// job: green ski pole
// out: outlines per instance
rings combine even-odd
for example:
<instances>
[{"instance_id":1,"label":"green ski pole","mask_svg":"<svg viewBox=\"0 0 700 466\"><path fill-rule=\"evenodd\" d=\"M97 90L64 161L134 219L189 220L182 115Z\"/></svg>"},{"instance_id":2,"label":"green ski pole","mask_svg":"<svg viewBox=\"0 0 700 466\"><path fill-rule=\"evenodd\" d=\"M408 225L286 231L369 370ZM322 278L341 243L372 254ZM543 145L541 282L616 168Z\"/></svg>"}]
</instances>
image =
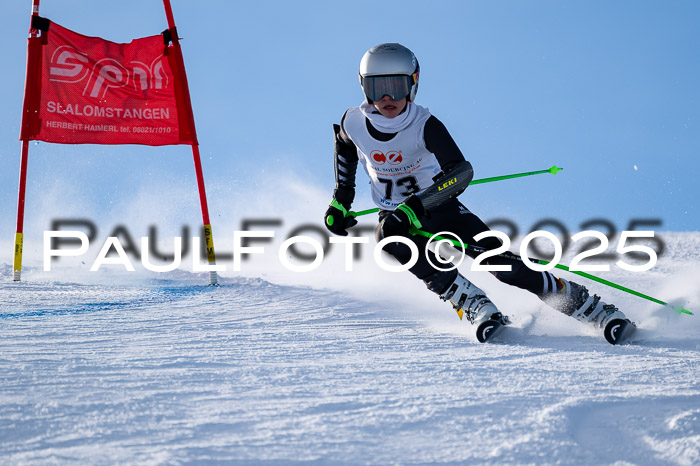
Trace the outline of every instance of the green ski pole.
<instances>
[{"instance_id":1,"label":"green ski pole","mask_svg":"<svg viewBox=\"0 0 700 466\"><path fill-rule=\"evenodd\" d=\"M668 306L674 309L680 314L694 315L692 312L681 307L670 306L668 303L623 286L596 276L580 271L572 271L567 266L555 263L554 267L589 279L608 286L659 304L664 306ZM485 248L466 244L456 240L438 235L433 235L430 233L422 230L412 229L410 234L418 235L439 240L444 240L448 241L458 248L463 248L466 250L471 250L478 253L482 253L487 251ZM510 252L506 252L493 256L508 258L525 262L522 257ZM545 260L530 258L530 261L543 265L551 263Z\"/></svg>"},{"instance_id":2,"label":"green ski pole","mask_svg":"<svg viewBox=\"0 0 700 466\"><path fill-rule=\"evenodd\" d=\"M468 185L472 185L485 183L509 179L528 176L548 173L556 175L560 171L564 169L554 165L548 169L514 174L485 178L476 180L472 180ZM356 217L378 212L380 208L374 208L370 209L364 210L358 212L350 211L347 214Z\"/></svg>"},{"instance_id":3,"label":"green ski pole","mask_svg":"<svg viewBox=\"0 0 700 466\"><path fill-rule=\"evenodd\" d=\"M515 178L528 176L548 173L556 175L560 171L564 169L554 165L548 169L515 174L492 177L475 180L472 180L469 185L473 185L478 184Z\"/></svg>"}]
</instances>

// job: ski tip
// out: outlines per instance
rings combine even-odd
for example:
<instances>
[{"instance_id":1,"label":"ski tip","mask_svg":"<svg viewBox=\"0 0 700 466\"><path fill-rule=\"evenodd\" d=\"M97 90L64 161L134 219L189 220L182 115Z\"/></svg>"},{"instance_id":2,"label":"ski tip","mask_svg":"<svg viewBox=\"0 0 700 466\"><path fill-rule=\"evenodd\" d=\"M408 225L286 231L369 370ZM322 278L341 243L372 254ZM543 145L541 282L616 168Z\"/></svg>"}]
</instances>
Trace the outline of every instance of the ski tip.
<instances>
[{"instance_id":1,"label":"ski tip","mask_svg":"<svg viewBox=\"0 0 700 466\"><path fill-rule=\"evenodd\" d=\"M563 168L559 167L558 167L555 165L554 165L548 169L549 173L556 175L559 172L563 170Z\"/></svg>"},{"instance_id":2,"label":"ski tip","mask_svg":"<svg viewBox=\"0 0 700 466\"><path fill-rule=\"evenodd\" d=\"M604 337L610 344L615 345L625 344L636 329L636 325L627 319L614 319L606 325L604 332Z\"/></svg>"},{"instance_id":3,"label":"ski tip","mask_svg":"<svg viewBox=\"0 0 700 466\"><path fill-rule=\"evenodd\" d=\"M477 339L480 343L484 343L490 341L499 334L500 334L504 327L503 323L495 320L487 320L479 325L476 332Z\"/></svg>"}]
</instances>

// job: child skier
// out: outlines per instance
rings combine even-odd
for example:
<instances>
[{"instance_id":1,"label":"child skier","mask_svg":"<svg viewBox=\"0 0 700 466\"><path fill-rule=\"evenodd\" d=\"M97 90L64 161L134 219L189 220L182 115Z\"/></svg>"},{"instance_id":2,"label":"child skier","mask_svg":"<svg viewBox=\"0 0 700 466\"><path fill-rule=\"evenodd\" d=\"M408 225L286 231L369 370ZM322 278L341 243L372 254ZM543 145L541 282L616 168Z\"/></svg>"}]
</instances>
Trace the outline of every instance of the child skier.
<instances>
[{"instance_id":1,"label":"child skier","mask_svg":"<svg viewBox=\"0 0 700 466\"><path fill-rule=\"evenodd\" d=\"M360 161L370 179L372 197L379 209L379 223L375 235L378 241L391 236L403 236L417 245L419 253L418 261L409 270L443 300L449 300L461 318L464 313L472 324L493 324L480 327L479 340L486 341L489 331L509 323L483 291L456 270L439 270L431 265L436 263L435 254L425 248L428 239L409 234L410 227L421 228L431 232L451 232L468 244L475 235L488 230L487 226L457 199L473 179L472 165L466 160L444 125L425 108L414 103L418 86L420 68L415 56L408 48L396 43L379 44L367 51L361 59L359 77L366 100L361 106L348 109L344 114L339 125L334 125L335 141L335 188L332 201L325 215L324 224L332 233L345 236L348 228L356 224L356 219L349 213L355 194L355 181L357 166ZM490 264L508 264L512 271L493 273L501 281L530 291L565 314L605 329L606 339L614 344L617 338L616 331L629 323L624 314L613 305L604 304L597 295L591 296L585 287L545 272L534 272L520 261L494 257L483 262ZM407 264L411 258L410 247L400 242L391 242L384 249L402 264ZM502 245L496 237L487 237L473 244L490 250ZM476 253L466 251L472 258Z\"/></svg>"}]
</instances>

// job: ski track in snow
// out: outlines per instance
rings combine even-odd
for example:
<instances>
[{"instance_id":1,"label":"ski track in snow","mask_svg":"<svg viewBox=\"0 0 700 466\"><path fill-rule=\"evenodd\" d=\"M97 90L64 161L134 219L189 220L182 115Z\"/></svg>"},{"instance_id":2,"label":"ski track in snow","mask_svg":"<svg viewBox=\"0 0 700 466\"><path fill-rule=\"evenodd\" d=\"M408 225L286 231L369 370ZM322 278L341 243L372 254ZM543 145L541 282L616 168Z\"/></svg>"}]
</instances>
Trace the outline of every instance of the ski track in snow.
<instances>
[{"instance_id":1,"label":"ski track in snow","mask_svg":"<svg viewBox=\"0 0 700 466\"><path fill-rule=\"evenodd\" d=\"M403 311L399 303L380 299L358 300L334 291L277 285L259 279L227 278L220 287L205 287L206 279L182 273L171 278L108 284L84 284L46 280L29 272L22 284L9 281L9 266L3 266L0 286L0 464L90 463L171 464L234 462L243 464L309 462L337 464L472 463L495 464L599 464L700 465L700 388L698 382L700 351L698 316L681 316L635 298L614 294L617 303L637 311L627 313L641 323L637 344L615 347L582 325L550 312L543 304L514 315L514 323L498 343L478 344L468 324L460 321L438 300L445 319ZM636 279L636 289L651 289L696 311L700 303L697 262L698 234L675 237L657 269ZM515 290L500 299L507 312L522 295Z\"/></svg>"}]
</instances>

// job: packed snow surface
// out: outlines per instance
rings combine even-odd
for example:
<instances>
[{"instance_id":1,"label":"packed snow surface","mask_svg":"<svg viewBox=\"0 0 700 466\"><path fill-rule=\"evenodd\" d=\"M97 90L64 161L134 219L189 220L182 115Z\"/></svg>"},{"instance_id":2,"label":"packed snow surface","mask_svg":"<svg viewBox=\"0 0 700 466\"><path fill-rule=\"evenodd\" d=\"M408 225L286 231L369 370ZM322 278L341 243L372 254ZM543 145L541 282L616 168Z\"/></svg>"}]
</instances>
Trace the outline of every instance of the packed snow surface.
<instances>
[{"instance_id":1,"label":"packed snow surface","mask_svg":"<svg viewBox=\"0 0 700 466\"><path fill-rule=\"evenodd\" d=\"M640 326L633 345L608 345L597 331L561 315L527 293L487 281L484 286L514 323L495 344L478 344L471 326L411 278L382 272L381 280L413 283L410 293L369 293L361 297L349 290L284 284L248 277L225 276L218 287L206 286L206 277L183 272L121 279L119 272L91 281L72 279L71 269L51 274L29 269L20 283L11 282L10 266L4 265L0 287L0 464L173 464L229 462L246 464L307 462L340 464L471 463L502 464L591 464L700 465L700 386L698 382L700 355L700 267L697 260L700 239L695 232L669 236L666 253L654 270L634 275L619 269L605 277L696 312L693 317L598 284L576 279L624 310Z\"/></svg>"}]
</instances>

